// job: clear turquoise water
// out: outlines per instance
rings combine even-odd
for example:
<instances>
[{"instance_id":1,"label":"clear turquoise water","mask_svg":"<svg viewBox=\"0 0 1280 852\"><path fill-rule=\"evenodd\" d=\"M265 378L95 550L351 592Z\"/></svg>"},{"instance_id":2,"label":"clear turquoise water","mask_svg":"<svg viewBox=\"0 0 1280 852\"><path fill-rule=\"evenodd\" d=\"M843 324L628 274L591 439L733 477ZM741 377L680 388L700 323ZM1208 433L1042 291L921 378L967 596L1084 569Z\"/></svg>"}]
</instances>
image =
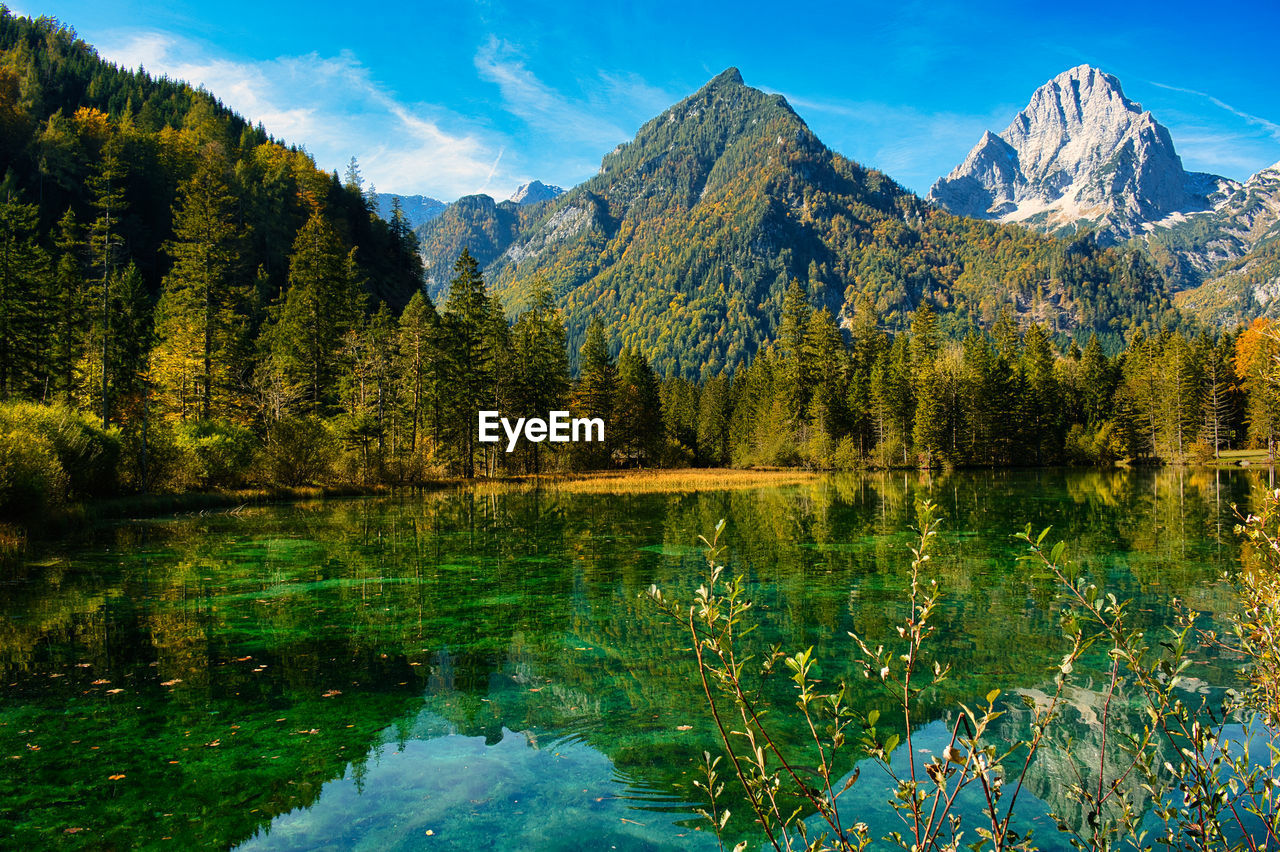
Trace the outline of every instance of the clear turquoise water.
<instances>
[{"instance_id":1,"label":"clear turquoise water","mask_svg":"<svg viewBox=\"0 0 1280 852\"><path fill-rule=\"evenodd\" d=\"M1238 559L1231 503L1247 504L1256 481L1244 472L996 472L827 478L797 487L677 495L447 494L413 498L348 500L109 524L64 542L44 544L0 581L0 838L15 848L476 849L714 849L690 805L701 751L718 749L683 635L639 597L652 582L683 598L700 582L704 565L695 538L727 517L730 567L750 582L760 628L749 640L755 647L816 645L826 679L855 678L848 630L885 638L902 615L913 500L931 495L946 519L933 570L946 593L936 654L953 662L957 676L929 700L916 748L936 750L953 707L1000 687L1012 702L1001 737L1020 737L1026 724L1017 699L1045 689L1062 650L1056 623L1062 607L1052 580L1015 561L1017 528L1052 524L1073 558L1135 604L1136 617L1153 630L1170 621L1174 596L1213 617L1233 604L1218 576ZM1059 793L1071 760L1052 752L1033 771L1024 813L1050 847L1060 842L1042 814L1047 806L1071 813ZM872 766L844 801L846 813L883 831L891 826L883 777ZM1072 697L1073 734L1087 752L1102 689L1085 668ZM1195 684L1210 692L1232 682L1231 667L1204 653ZM892 710L882 695L857 684L856 706ZM737 806L730 834L751 837L745 809ZM783 726L781 737L799 741L799 731Z\"/></svg>"}]
</instances>

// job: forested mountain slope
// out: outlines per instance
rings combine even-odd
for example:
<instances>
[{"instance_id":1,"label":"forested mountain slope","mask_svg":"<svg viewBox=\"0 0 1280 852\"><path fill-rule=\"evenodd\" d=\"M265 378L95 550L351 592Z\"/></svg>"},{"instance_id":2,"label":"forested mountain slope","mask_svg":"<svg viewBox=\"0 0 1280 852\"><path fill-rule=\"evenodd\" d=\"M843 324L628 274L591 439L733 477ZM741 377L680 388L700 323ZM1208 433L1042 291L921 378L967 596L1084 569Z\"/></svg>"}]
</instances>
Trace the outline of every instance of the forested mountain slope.
<instances>
[{"instance_id":1,"label":"forested mountain slope","mask_svg":"<svg viewBox=\"0 0 1280 852\"><path fill-rule=\"evenodd\" d=\"M203 156L214 155L225 169L228 187L246 237L238 247L240 276L259 280L260 297L267 302L284 287L288 256L297 233L317 204L348 247L357 247L356 262L367 290L376 298L402 307L419 287L420 265L406 232L373 215L358 186L343 185L335 175L320 171L307 153L273 139L202 89L109 64L69 29L48 18L34 21L0 11L0 164L5 199L37 205L39 242L52 245L57 223L69 209L80 226L98 218L92 187L109 159L113 164L113 192L120 192L116 226L122 257L133 262L153 295L171 260L161 249L173 236L172 210L181 183L191 177Z\"/></svg>"},{"instance_id":2,"label":"forested mountain slope","mask_svg":"<svg viewBox=\"0 0 1280 852\"><path fill-rule=\"evenodd\" d=\"M1128 328L1159 323L1174 316L1162 277L1139 253L1098 248L1089 241L1066 242L1036 235L1021 228L956 217L922 201L880 172L861 166L827 149L783 99L746 86L734 68L641 127L635 138L605 156L598 175L543 206L488 269L488 277L510 312L525 307L533 280L547 277L568 319L571 350L581 342L590 316L615 327L616 345L639 347L659 370L703 376L744 361L776 335L788 281L803 280L814 302L849 321L861 297L870 300L890 328L902 328L911 312L927 301L943 314L943 329L959 336L970 323L987 326L1004 310L1044 322L1053 330L1083 337L1095 331L1113 348Z\"/></svg>"}]
</instances>

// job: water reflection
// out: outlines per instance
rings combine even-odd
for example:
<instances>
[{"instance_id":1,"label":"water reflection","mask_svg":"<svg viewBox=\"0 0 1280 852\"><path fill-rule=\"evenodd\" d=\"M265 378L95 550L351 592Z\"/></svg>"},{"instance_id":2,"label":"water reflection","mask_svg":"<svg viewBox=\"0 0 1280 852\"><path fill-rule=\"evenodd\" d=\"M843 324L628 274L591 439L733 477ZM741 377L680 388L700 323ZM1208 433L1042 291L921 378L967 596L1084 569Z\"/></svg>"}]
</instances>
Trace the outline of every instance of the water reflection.
<instances>
[{"instance_id":1,"label":"water reflection","mask_svg":"<svg viewBox=\"0 0 1280 852\"><path fill-rule=\"evenodd\" d=\"M951 707L999 687L1035 696L1061 652L1057 623L1061 605L1052 580L1015 562L1014 528L1052 524L1081 563L1134 603L1139 622L1156 629L1170 621L1174 595L1212 617L1233 604L1217 575L1236 559L1231 503L1246 505L1257 482L1245 471L1169 472L976 472L928 478L909 474L827 478L788 488L678 495L450 494L417 499L344 501L103 526L79 541L46 546L0 585L0 834L28 848L54 844L70 829L94 845L139 846L170 839L186 848L285 843L326 835L334 848L425 839L432 805L412 799L414 790L467 789L482 803L498 803L496 786L542 804L516 816L493 804L457 815L448 843L491 843L491 819L501 817L526 840L569 830L642 846L686 830L695 757L715 747L684 638L638 598L651 582L685 597L701 578L696 536L726 516L732 568L748 576L762 624L752 643L818 647L826 678L854 677L846 632L884 637L901 616L913 501L929 494L947 519L934 569L947 594L937 652L957 665L946 691L928 697L932 719L944 720ZM597 784L556 786L553 743ZM1206 654L1196 676L1212 687L1231 681L1229 666ZM1057 769L1046 759L1032 791L1052 802ZM458 755L487 768L479 774L456 772ZM1078 697L1080 729L1087 731L1090 696ZM607 780L613 794L572 804ZM855 695L861 707L881 706L880 695Z\"/></svg>"}]
</instances>

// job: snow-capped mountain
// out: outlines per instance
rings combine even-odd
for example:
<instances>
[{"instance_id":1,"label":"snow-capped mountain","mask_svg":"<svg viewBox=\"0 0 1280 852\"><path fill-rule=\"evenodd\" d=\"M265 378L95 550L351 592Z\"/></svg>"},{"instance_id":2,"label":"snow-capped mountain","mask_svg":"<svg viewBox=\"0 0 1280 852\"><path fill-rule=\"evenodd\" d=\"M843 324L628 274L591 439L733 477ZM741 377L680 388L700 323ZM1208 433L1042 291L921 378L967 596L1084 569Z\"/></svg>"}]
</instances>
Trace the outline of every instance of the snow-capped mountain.
<instances>
[{"instance_id":1,"label":"snow-capped mountain","mask_svg":"<svg viewBox=\"0 0 1280 852\"><path fill-rule=\"evenodd\" d=\"M1065 71L1035 91L1029 103L998 136L988 131L959 166L933 186L928 197L953 212L974 217L1020 223L1053 233L1071 233L1083 227L1094 228L1101 242L1117 242L1144 233L1149 225L1176 215L1210 210L1240 186L1224 177L1185 171L1166 128L1124 94L1117 78L1085 64Z\"/></svg>"}]
</instances>

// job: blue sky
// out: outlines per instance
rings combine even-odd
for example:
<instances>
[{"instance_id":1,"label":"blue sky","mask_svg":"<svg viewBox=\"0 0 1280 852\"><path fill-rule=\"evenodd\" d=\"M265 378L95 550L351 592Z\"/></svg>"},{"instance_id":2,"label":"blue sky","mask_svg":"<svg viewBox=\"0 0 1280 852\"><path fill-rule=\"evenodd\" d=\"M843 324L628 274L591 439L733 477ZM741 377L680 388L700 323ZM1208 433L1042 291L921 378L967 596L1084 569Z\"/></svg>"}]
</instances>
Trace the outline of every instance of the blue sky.
<instances>
[{"instance_id":1,"label":"blue sky","mask_svg":"<svg viewBox=\"0 0 1280 852\"><path fill-rule=\"evenodd\" d=\"M920 194L959 162L986 129L1001 131L1038 85L1070 67L1087 62L1119 77L1127 94L1168 126L1186 167L1241 178L1280 159L1280 54L1272 46L1280 25L1280 3L1065 3L1033 11L1029 3L654 3L623 6L577 0L557 2L371 3L155 0L13 0L15 13L57 16L114 61L198 83L284 140L306 146L322 167L341 170L353 154L378 190L450 199L481 190L501 198L532 177L569 187L594 174L604 153L632 136L642 123L728 66L738 66L749 85L783 94L825 143L849 157L879 168Z\"/></svg>"}]
</instances>

